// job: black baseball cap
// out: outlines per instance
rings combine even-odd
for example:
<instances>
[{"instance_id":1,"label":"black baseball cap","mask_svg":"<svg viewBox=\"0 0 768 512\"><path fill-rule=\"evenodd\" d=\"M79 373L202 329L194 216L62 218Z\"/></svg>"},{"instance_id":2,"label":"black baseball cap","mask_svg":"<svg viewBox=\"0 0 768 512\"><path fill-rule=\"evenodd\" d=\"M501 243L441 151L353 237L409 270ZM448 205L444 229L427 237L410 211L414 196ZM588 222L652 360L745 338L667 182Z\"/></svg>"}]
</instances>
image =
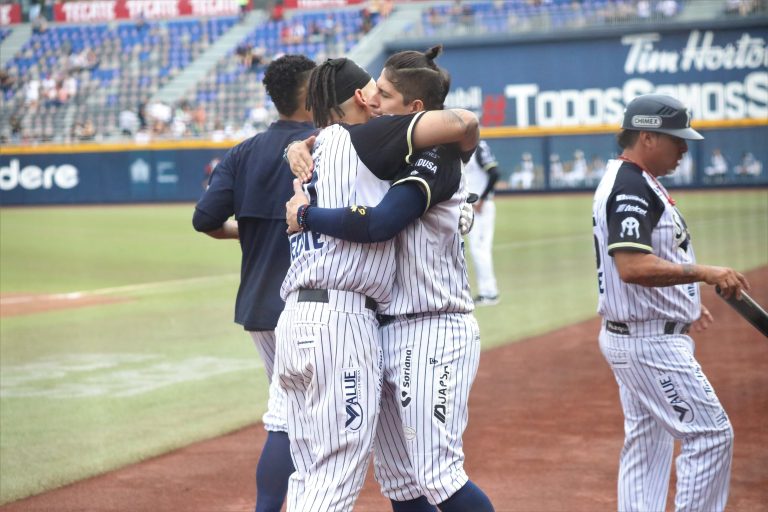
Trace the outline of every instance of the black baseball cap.
<instances>
[{"instance_id":1,"label":"black baseball cap","mask_svg":"<svg viewBox=\"0 0 768 512\"><path fill-rule=\"evenodd\" d=\"M622 128L628 130L659 132L690 140L700 140L705 139L702 135L690 127L691 113L679 100L667 95L647 94L633 99L626 107L622 124Z\"/></svg>"}]
</instances>

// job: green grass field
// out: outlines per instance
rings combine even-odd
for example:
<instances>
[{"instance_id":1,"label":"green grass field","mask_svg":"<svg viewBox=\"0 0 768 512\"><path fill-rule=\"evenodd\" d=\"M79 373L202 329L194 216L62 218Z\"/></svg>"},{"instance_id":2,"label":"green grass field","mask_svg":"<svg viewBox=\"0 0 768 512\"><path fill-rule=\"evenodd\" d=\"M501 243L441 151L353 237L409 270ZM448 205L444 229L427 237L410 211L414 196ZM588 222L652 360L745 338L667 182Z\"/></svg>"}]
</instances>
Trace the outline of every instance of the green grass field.
<instances>
[{"instance_id":1,"label":"green grass field","mask_svg":"<svg viewBox=\"0 0 768 512\"><path fill-rule=\"evenodd\" d=\"M90 292L121 301L102 305L1 318L0 327L0 504L115 468L253 423L265 411L267 386L260 362L249 336L232 322L234 295L238 284L239 248L236 242L214 240L194 232L191 226L192 205L18 208L0 210L0 293L6 294ZM497 201L497 225L494 258L503 301L497 306L478 309L484 348L501 345L595 316L596 287L591 229L591 197L587 195L504 197ZM747 270L768 264L768 190L675 193L690 227L699 261Z\"/></svg>"}]
</instances>

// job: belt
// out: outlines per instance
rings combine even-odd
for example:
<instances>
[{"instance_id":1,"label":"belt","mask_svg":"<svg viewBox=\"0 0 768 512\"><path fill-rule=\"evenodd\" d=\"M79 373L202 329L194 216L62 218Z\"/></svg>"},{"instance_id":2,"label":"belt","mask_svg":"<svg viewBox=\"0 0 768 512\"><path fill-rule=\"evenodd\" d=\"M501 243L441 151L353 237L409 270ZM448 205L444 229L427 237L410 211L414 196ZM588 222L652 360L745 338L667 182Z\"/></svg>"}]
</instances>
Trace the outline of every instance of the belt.
<instances>
[{"instance_id":1,"label":"belt","mask_svg":"<svg viewBox=\"0 0 768 512\"><path fill-rule=\"evenodd\" d=\"M627 323L607 320L605 323L606 330L611 333L621 335L644 335L648 336L662 334L666 335L681 334L689 333L690 325L691 324L671 321L655 320L640 322L633 322Z\"/></svg>"},{"instance_id":2,"label":"belt","mask_svg":"<svg viewBox=\"0 0 768 512\"><path fill-rule=\"evenodd\" d=\"M297 302L310 302L329 303L329 294L327 289L313 289L301 288L298 292ZM367 296L365 298L365 308L374 311L377 309L377 304L375 300Z\"/></svg>"},{"instance_id":3,"label":"belt","mask_svg":"<svg viewBox=\"0 0 768 512\"><path fill-rule=\"evenodd\" d=\"M435 314L434 312L423 312L421 313L412 313L393 315L381 314L377 314L377 319L380 326L384 326L398 319L401 320L405 319L409 320L415 318Z\"/></svg>"}]
</instances>

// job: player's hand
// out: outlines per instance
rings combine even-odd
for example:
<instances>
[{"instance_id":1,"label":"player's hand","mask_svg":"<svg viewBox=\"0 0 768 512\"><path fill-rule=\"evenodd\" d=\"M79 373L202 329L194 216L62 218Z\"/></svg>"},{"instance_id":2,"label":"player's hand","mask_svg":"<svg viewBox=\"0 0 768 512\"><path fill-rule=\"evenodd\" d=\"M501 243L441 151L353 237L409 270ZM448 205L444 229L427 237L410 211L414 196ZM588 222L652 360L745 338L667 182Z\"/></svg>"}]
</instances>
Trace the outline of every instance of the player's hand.
<instances>
[{"instance_id":1,"label":"player's hand","mask_svg":"<svg viewBox=\"0 0 768 512\"><path fill-rule=\"evenodd\" d=\"M472 204L463 201L460 208L459 229L461 235L467 235L472 229L474 223L475 213L474 209Z\"/></svg>"},{"instance_id":2,"label":"player's hand","mask_svg":"<svg viewBox=\"0 0 768 512\"><path fill-rule=\"evenodd\" d=\"M286 222L288 226L286 233L293 234L301 231L297 218L298 208L303 205L309 204L309 201L303 190L303 187L299 179L294 179L293 182L294 195L286 203Z\"/></svg>"},{"instance_id":3,"label":"player's hand","mask_svg":"<svg viewBox=\"0 0 768 512\"><path fill-rule=\"evenodd\" d=\"M710 266L705 266L705 270L704 281L708 284L719 287L721 296L726 299L733 297L737 299L741 299L741 289L749 290L750 286L744 275L728 267Z\"/></svg>"},{"instance_id":4,"label":"player's hand","mask_svg":"<svg viewBox=\"0 0 768 512\"><path fill-rule=\"evenodd\" d=\"M292 172L302 183L306 183L310 181L312 175L314 163L311 155L311 151L317 137L313 135L303 141L304 143L291 144L286 151L286 157Z\"/></svg>"},{"instance_id":5,"label":"player's hand","mask_svg":"<svg viewBox=\"0 0 768 512\"><path fill-rule=\"evenodd\" d=\"M702 304L701 307L701 314L699 318L695 321L693 323L691 327L695 332L701 332L707 329L714 321L714 319L709 310Z\"/></svg>"}]
</instances>

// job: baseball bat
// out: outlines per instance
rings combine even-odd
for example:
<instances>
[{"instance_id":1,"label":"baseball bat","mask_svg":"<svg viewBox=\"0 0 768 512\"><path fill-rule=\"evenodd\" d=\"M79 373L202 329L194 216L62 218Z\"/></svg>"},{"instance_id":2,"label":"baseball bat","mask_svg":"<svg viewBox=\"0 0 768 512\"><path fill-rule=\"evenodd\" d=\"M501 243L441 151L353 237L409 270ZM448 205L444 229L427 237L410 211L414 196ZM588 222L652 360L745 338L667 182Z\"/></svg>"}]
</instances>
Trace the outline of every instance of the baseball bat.
<instances>
[{"instance_id":1,"label":"baseball bat","mask_svg":"<svg viewBox=\"0 0 768 512\"><path fill-rule=\"evenodd\" d=\"M727 299L722 297L720 287L716 286L716 292L722 298L738 313L764 335L768 338L768 313L753 299L743 290L741 292L741 298L737 299L734 295Z\"/></svg>"}]
</instances>

